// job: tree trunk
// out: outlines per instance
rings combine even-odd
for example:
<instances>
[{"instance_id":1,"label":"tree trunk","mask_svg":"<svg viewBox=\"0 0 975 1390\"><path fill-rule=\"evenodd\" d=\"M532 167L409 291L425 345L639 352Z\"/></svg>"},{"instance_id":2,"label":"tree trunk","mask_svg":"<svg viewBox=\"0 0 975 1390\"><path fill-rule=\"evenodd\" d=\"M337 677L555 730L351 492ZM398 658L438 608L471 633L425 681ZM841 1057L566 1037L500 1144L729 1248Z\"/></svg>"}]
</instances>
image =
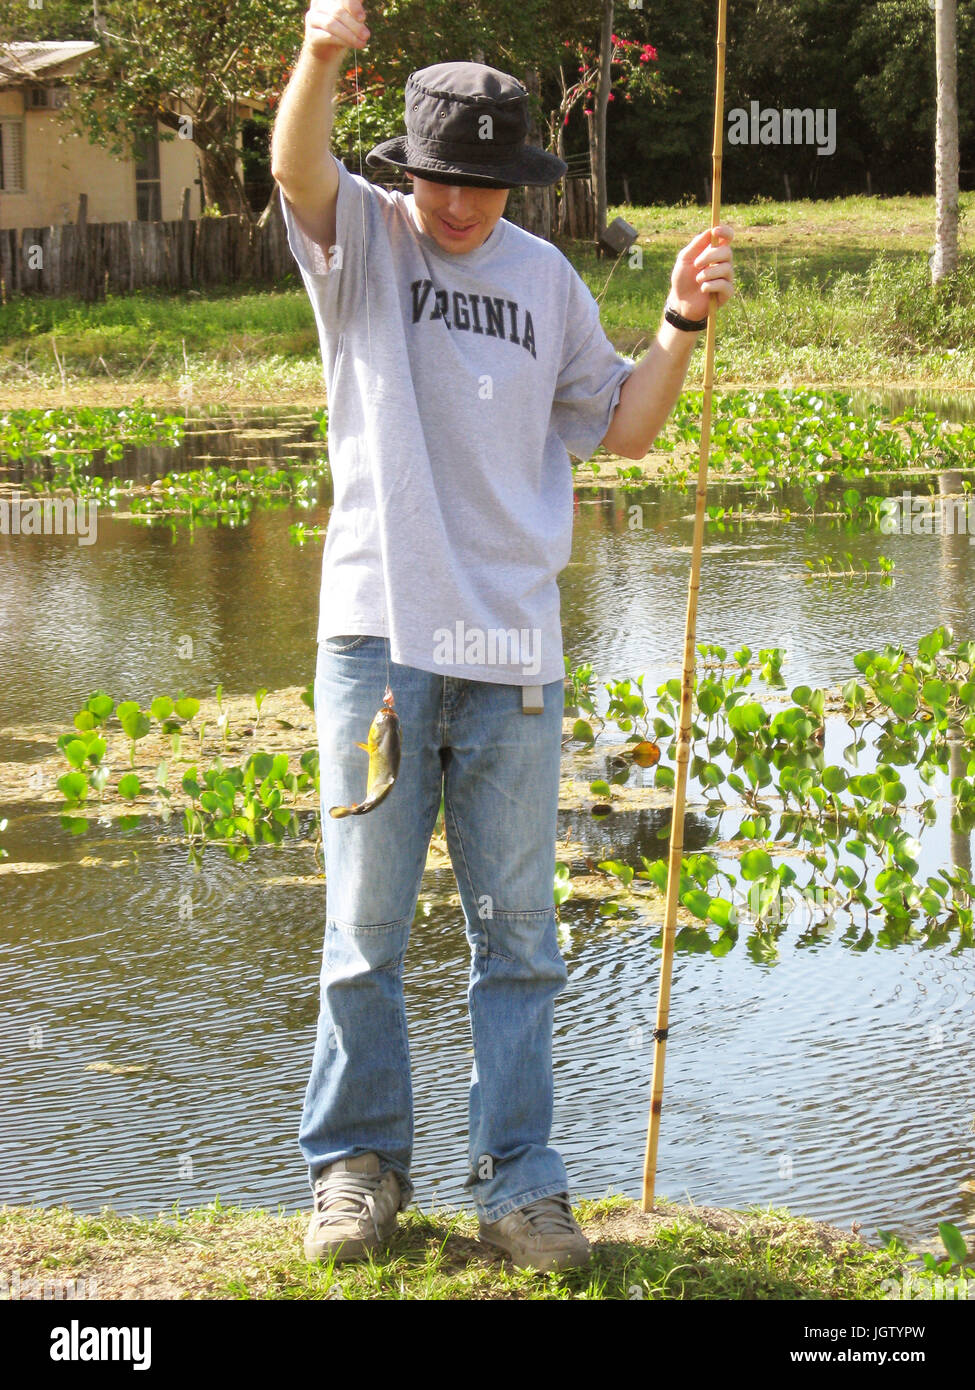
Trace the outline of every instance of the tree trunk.
<instances>
[{"instance_id":1,"label":"tree trunk","mask_svg":"<svg viewBox=\"0 0 975 1390\"><path fill-rule=\"evenodd\" d=\"M202 150L200 161L200 169L205 206L214 207L223 215L241 215L247 220L251 220L249 207L241 196L238 180L228 172L219 154L215 157Z\"/></svg>"},{"instance_id":2,"label":"tree trunk","mask_svg":"<svg viewBox=\"0 0 975 1390\"><path fill-rule=\"evenodd\" d=\"M937 95L936 159L936 244L931 266L932 282L937 284L958 268L959 166L957 78L957 0L935 0Z\"/></svg>"},{"instance_id":3,"label":"tree trunk","mask_svg":"<svg viewBox=\"0 0 975 1390\"><path fill-rule=\"evenodd\" d=\"M522 224L525 229L546 240L551 240L554 221L554 188L550 186L524 186L524 220ZM530 124L527 136L528 144L541 145L544 138L537 119L536 103L540 93L540 76L537 69L530 69L525 76L525 85L532 99L530 107Z\"/></svg>"},{"instance_id":4,"label":"tree trunk","mask_svg":"<svg viewBox=\"0 0 975 1390\"><path fill-rule=\"evenodd\" d=\"M606 128L609 92L612 84L611 64L614 0L603 0L603 10L598 67L598 76L594 119L590 123L591 152L596 204L596 241L606 229L607 205L606 156Z\"/></svg>"},{"instance_id":5,"label":"tree trunk","mask_svg":"<svg viewBox=\"0 0 975 1390\"><path fill-rule=\"evenodd\" d=\"M236 123L229 110L209 105L192 112L192 137L199 157L200 177L205 207L217 209L221 215L237 215L252 225L256 220L246 196L237 168ZM169 128L180 132L180 114L168 111L159 118Z\"/></svg>"}]
</instances>

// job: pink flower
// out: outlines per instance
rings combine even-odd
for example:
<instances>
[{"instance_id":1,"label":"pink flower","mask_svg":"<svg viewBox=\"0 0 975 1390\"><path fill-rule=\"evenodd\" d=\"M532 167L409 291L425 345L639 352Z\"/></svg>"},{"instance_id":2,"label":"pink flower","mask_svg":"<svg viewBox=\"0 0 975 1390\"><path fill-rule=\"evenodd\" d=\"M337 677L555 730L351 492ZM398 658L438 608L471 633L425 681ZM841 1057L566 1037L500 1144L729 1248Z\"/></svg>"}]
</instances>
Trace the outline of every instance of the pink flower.
<instances>
[{"instance_id":1,"label":"pink flower","mask_svg":"<svg viewBox=\"0 0 975 1390\"><path fill-rule=\"evenodd\" d=\"M611 101L615 99L613 93L609 93L608 96L608 100Z\"/></svg>"},{"instance_id":2,"label":"pink flower","mask_svg":"<svg viewBox=\"0 0 975 1390\"><path fill-rule=\"evenodd\" d=\"M567 113L562 124L565 126L567 126L569 122L569 116Z\"/></svg>"}]
</instances>

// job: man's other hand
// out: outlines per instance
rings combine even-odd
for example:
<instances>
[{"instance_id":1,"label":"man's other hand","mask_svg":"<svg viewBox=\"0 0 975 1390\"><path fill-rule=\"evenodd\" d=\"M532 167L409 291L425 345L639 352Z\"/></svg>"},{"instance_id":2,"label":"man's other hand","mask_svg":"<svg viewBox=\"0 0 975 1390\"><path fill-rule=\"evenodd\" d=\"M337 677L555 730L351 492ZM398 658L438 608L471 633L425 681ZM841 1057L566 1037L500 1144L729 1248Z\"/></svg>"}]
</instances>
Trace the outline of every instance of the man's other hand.
<instances>
[{"instance_id":1,"label":"man's other hand","mask_svg":"<svg viewBox=\"0 0 975 1390\"><path fill-rule=\"evenodd\" d=\"M734 286L731 241L734 235L732 228L722 223L714 228L715 245L710 229L703 232L682 249L677 258L672 275L670 302L680 315L692 320L700 320L708 317L710 298L715 294L718 307L724 305L732 295Z\"/></svg>"}]
</instances>

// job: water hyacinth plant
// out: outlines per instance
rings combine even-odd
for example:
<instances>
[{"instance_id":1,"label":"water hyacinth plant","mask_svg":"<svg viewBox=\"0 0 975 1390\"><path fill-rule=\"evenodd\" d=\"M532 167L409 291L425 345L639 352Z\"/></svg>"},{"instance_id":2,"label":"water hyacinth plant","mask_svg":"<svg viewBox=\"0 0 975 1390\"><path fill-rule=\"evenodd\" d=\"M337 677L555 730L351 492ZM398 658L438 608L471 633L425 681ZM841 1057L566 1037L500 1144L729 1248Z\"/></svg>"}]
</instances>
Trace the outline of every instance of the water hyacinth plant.
<instances>
[{"instance_id":1,"label":"water hyacinth plant","mask_svg":"<svg viewBox=\"0 0 975 1390\"><path fill-rule=\"evenodd\" d=\"M183 807L183 823L192 857L197 858L204 842L218 842L236 858L246 859L251 842L280 843L287 834L298 834L297 801L300 795L318 791L318 751L311 747L298 755L294 769L287 753L272 754L256 748L238 767L227 766L219 752L202 770L195 761L181 778L180 789L188 798ZM74 717L74 730L61 735L56 744L70 766L56 783L65 801L64 827L72 833L81 833L88 827L85 818L73 815L93 793L102 801L111 788L106 752L115 722L128 741L130 766L134 766L137 745L152 734L168 739L174 760L181 761L182 736L192 730L201 706L199 698L183 695L154 697L145 710L135 701L117 702L103 691L94 692ZM123 774L115 786L118 797L129 803L154 795L167 820L172 811L168 761L161 761L156 768L154 787L146 787L135 770ZM223 746L228 741L229 723L223 709L223 686L217 686L216 699ZM256 719L248 734L255 737L267 690L261 687L254 693ZM132 829L142 823L142 814L118 818L121 828ZM197 731L202 751L205 723Z\"/></svg>"},{"instance_id":2,"label":"water hyacinth plant","mask_svg":"<svg viewBox=\"0 0 975 1390\"><path fill-rule=\"evenodd\" d=\"M45 460L63 464L70 460L90 459L97 454L106 462L119 461L127 444L174 446L180 442L184 427L181 417L152 410L138 402L132 406L121 408L92 407L38 410L16 409L0 414L0 457L15 460Z\"/></svg>"},{"instance_id":3,"label":"water hyacinth plant","mask_svg":"<svg viewBox=\"0 0 975 1390\"><path fill-rule=\"evenodd\" d=\"M823 930L844 921L848 944L889 946L916 939L930 946L953 938L957 947L973 946L973 878L966 864L948 864L921 878L921 834L938 820L938 801L950 796L952 828L965 834L975 828L975 642L958 643L943 625L921 638L913 658L898 646L860 652L853 661L857 672L837 693L797 685L788 705L770 703L751 695L752 665L747 647L725 663L722 648L701 644L689 774L721 851L684 857L680 903L702 925L684 932L682 945L723 955L736 942L739 920L746 917L755 927L752 950L774 959L774 942L789 923L783 902L805 906ZM663 749L654 784L672 787L679 681L659 685L654 701L645 699L641 681L607 682L605 713L595 714L591 669L570 675L566 693L591 717L576 719L572 738L588 750L610 722L636 743L650 731ZM641 856L642 869L605 860L602 867L629 889L639 879L665 889L666 863ZM826 720L848 731L838 762L826 759ZM763 664L777 674L782 661L778 652ZM592 784L592 795L606 795L607 786Z\"/></svg>"}]
</instances>

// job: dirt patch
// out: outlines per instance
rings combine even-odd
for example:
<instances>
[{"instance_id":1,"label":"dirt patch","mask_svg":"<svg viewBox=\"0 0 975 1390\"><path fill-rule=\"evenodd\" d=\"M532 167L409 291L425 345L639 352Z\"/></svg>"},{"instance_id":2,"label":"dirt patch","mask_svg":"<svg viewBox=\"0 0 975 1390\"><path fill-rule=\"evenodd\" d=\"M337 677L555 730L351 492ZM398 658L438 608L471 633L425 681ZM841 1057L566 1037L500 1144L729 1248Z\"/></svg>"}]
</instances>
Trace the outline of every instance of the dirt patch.
<instances>
[{"instance_id":1,"label":"dirt patch","mask_svg":"<svg viewBox=\"0 0 975 1390\"><path fill-rule=\"evenodd\" d=\"M133 1222L129 1228L113 1216L109 1237L67 1234L74 1219L68 1207L36 1212L28 1222L0 1223L0 1267L18 1272L21 1298L44 1297L38 1286L53 1280L75 1282L85 1296L101 1299L183 1299L232 1297L225 1287L229 1279L256 1275L255 1242L267 1240L267 1221L201 1224L190 1231L172 1230L171 1236ZM98 1227L97 1216L80 1222ZM296 1221L293 1235L297 1240L300 1226Z\"/></svg>"},{"instance_id":2,"label":"dirt patch","mask_svg":"<svg viewBox=\"0 0 975 1390\"><path fill-rule=\"evenodd\" d=\"M112 407L129 406L140 400L150 402L154 408L181 413L189 406L190 410L228 405L235 409L264 408L270 405L284 407L294 406L313 411L325 405L324 387L320 390L277 388L258 389L251 385L241 388L229 381L226 387L195 390L190 403L179 395L178 383L157 381L129 382L94 381L73 384L66 388L20 388L9 383L0 387L0 410L74 408L95 406Z\"/></svg>"},{"instance_id":3,"label":"dirt patch","mask_svg":"<svg viewBox=\"0 0 975 1390\"><path fill-rule=\"evenodd\" d=\"M830 1255L857 1238L854 1231L844 1231L832 1225L811 1220L801 1222L801 1231L795 1218L786 1221L771 1214L748 1214L722 1209L657 1201L652 1211L646 1213L637 1205L607 1212L605 1216L585 1223L584 1228L590 1240L652 1245L659 1229L673 1227L677 1217L718 1232L744 1235L795 1244L799 1235L807 1245L815 1245Z\"/></svg>"}]
</instances>

